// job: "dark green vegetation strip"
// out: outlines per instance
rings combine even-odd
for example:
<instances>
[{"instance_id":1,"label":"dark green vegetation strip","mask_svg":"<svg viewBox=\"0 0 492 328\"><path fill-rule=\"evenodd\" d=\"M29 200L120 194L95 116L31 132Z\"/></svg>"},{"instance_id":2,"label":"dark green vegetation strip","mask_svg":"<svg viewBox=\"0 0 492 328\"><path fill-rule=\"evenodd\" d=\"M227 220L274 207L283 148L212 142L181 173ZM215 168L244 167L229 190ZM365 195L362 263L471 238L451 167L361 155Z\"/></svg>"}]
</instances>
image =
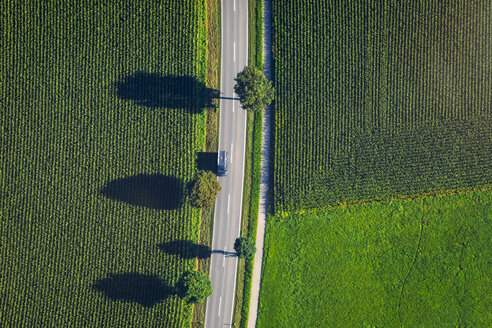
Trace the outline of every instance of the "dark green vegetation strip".
<instances>
[{"instance_id":1,"label":"dark green vegetation strip","mask_svg":"<svg viewBox=\"0 0 492 328\"><path fill-rule=\"evenodd\" d=\"M487 0L477 1L355 1L349 2L287 0L273 2L275 85L277 91L275 103L275 161L274 174L275 212L287 211L382 199L430 194L445 194L453 190L464 190L492 185L492 59L492 2Z\"/></svg>"},{"instance_id":2,"label":"dark green vegetation strip","mask_svg":"<svg viewBox=\"0 0 492 328\"><path fill-rule=\"evenodd\" d=\"M176 296L175 284L185 270L196 268L195 248L187 246L198 241L200 212L187 205L186 186L195 173L195 152L203 150L205 122L203 90L206 68L206 17L204 1L118 1L88 1L40 1L3 1L0 6L2 38L0 62L1 162L0 288L3 294L0 309L3 325L15 327L150 327L181 327L190 325L192 307L185 304Z\"/></svg>"},{"instance_id":3,"label":"dark green vegetation strip","mask_svg":"<svg viewBox=\"0 0 492 328\"><path fill-rule=\"evenodd\" d=\"M255 66L261 70L263 69L263 0L248 0L248 43L249 41L248 50L248 65Z\"/></svg>"},{"instance_id":4,"label":"dark green vegetation strip","mask_svg":"<svg viewBox=\"0 0 492 328\"><path fill-rule=\"evenodd\" d=\"M267 223L266 249L260 302L258 327L485 327L492 317L490 302L492 279L490 275L490 243L492 212L492 191L458 195L337 209L311 214L271 217Z\"/></svg>"},{"instance_id":5,"label":"dark green vegetation strip","mask_svg":"<svg viewBox=\"0 0 492 328\"><path fill-rule=\"evenodd\" d=\"M259 211L261 173L261 157L263 112L259 111L253 113L247 113L254 116L252 136L251 167L251 185L248 230L247 236L256 241L258 215ZM243 299L243 304L241 316L240 327L247 327L248 323L250 299L252 283L252 278L254 258L245 260L244 286ZM255 31L256 67L263 70L263 0L256 1L255 20Z\"/></svg>"},{"instance_id":6,"label":"dark green vegetation strip","mask_svg":"<svg viewBox=\"0 0 492 328\"><path fill-rule=\"evenodd\" d=\"M261 151L262 129L262 112L254 112L253 132L252 139L253 139L252 152L251 184L250 201L247 236L256 241L257 226L259 207L261 168ZM240 327L247 327L249 312L250 297L251 291L253 267L254 258L252 259L246 259L244 269L244 277L243 300Z\"/></svg>"},{"instance_id":7,"label":"dark green vegetation strip","mask_svg":"<svg viewBox=\"0 0 492 328\"><path fill-rule=\"evenodd\" d=\"M262 112L248 113L247 130L246 157L245 164L244 189L241 236L256 240L256 231L258 214L261 166L262 114ZM262 69L263 63L263 0L248 0L248 17L249 21L248 32L249 39L248 58L249 65ZM248 321L253 265L253 259L241 259L238 263L238 271L233 322L239 322L239 327L246 327Z\"/></svg>"},{"instance_id":8,"label":"dark green vegetation strip","mask_svg":"<svg viewBox=\"0 0 492 328\"><path fill-rule=\"evenodd\" d=\"M220 51L221 47L221 0L206 0L207 11L207 87L218 90L220 89L220 67L221 55ZM211 107L207 109L206 130L206 139L205 152L217 152L219 133L219 110L217 109L219 105L219 99L214 99L213 101L217 108ZM202 210L200 229L200 245L211 248L212 242L214 215L214 208ZM195 304L193 311L193 323L205 322L206 302L199 304ZM210 257L205 257L198 260L198 270L208 274L210 271ZM210 166L216 165L214 161Z\"/></svg>"}]
</instances>

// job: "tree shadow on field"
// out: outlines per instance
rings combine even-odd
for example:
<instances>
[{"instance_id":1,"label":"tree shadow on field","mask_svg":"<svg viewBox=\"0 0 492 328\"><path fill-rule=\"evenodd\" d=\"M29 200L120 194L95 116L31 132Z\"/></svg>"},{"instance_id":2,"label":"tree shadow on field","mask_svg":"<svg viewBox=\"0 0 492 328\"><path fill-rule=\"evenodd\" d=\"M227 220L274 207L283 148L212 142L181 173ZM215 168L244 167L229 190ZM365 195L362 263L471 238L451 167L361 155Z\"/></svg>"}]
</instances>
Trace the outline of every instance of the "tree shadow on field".
<instances>
[{"instance_id":1,"label":"tree shadow on field","mask_svg":"<svg viewBox=\"0 0 492 328\"><path fill-rule=\"evenodd\" d=\"M209 258L211 254L211 250L208 246L197 244L189 240L176 240L168 242L157 245L160 250L168 254L177 255L184 259L188 259L195 258L202 259Z\"/></svg>"},{"instance_id":2,"label":"tree shadow on field","mask_svg":"<svg viewBox=\"0 0 492 328\"><path fill-rule=\"evenodd\" d=\"M218 156L217 152L198 152L196 161L197 169L200 170L209 171L215 173L213 174L217 174L217 160Z\"/></svg>"},{"instance_id":3,"label":"tree shadow on field","mask_svg":"<svg viewBox=\"0 0 492 328\"><path fill-rule=\"evenodd\" d=\"M141 304L143 306L148 307L152 307L158 303L163 301L167 298L176 293L174 288L166 284L163 280L156 276L137 273L121 273L119 274L111 274L106 278L97 280L92 286L93 289L104 294L108 298L114 301L132 302Z\"/></svg>"},{"instance_id":4,"label":"tree shadow on field","mask_svg":"<svg viewBox=\"0 0 492 328\"><path fill-rule=\"evenodd\" d=\"M183 183L175 177L156 174L148 175L142 174L140 175L127 177L109 182L100 190L101 194L108 198L128 203L133 205L146 207L154 209L168 210L177 209L181 207L183 201L184 191Z\"/></svg>"},{"instance_id":5,"label":"tree shadow on field","mask_svg":"<svg viewBox=\"0 0 492 328\"><path fill-rule=\"evenodd\" d=\"M191 76L162 75L157 73L151 73L138 71L115 83L116 90L116 94L120 99L132 101L136 104L151 108L184 108L193 113L198 113L204 108L216 108L212 100L219 97L220 92L214 89L207 88L204 83Z\"/></svg>"}]
</instances>

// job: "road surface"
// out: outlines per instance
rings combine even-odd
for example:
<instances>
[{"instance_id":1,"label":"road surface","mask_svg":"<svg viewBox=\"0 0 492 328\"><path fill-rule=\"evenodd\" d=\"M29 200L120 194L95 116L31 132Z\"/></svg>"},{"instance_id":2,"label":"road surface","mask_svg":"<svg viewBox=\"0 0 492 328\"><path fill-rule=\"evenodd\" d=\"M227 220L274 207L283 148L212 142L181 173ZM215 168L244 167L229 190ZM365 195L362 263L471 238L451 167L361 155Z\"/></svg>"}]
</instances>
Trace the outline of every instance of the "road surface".
<instances>
[{"instance_id":1,"label":"road surface","mask_svg":"<svg viewBox=\"0 0 492 328\"><path fill-rule=\"evenodd\" d=\"M234 325L232 321L237 267L237 258L233 249L234 241L240 235L244 166L244 158L246 131L246 113L241 107L233 92L234 79L247 63L248 57L248 0L222 0L221 6L222 20L221 80L220 121L219 144L219 150L227 150L229 154L229 171L227 176L217 178L222 188L218 196L215 207L214 227L210 271L211 280L214 292L207 300L205 323L205 328L214 328Z\"/></svg>"}]
</instances>

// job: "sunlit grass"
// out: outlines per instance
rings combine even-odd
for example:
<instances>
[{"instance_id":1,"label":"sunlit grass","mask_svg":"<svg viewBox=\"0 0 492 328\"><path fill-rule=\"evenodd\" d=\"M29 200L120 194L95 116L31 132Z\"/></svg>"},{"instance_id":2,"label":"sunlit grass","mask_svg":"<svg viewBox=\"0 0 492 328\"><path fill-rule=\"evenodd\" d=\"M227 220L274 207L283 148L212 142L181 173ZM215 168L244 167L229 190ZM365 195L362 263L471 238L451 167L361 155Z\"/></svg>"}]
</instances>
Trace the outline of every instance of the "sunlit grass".
<instances>
[{"instance_id":1,"label":"sunlit grass","mask_svg":"<svg viewBox=\"0 0 492 328\"><path fill-rule=\"evenodd\" d=\"M492 191L450 196L332 210L310 214L271 217L268 222L258 327L486 327L491 321L491 278L490 274L492 201Z\"/></svg>"}]
</instances>

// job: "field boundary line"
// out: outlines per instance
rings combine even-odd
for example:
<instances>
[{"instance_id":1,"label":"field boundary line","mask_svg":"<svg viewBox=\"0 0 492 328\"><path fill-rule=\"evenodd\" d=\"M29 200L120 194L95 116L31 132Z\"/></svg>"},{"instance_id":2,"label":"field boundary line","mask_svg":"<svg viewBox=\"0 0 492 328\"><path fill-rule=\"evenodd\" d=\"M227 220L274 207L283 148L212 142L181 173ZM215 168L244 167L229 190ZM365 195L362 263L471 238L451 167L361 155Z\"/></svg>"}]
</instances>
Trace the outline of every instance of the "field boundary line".
<instances>
[{"instance_id":1,"label":"field boundary line","mask_svg":"<svg viewBox=\"0 0 492 328\"><path fill-rule=\"evenodd\" d=\"M274 214L285 218L290 215L295 215L314 214L328 210L339 208L343 208L354 207L364 205L372 205L396 202L402 202L429 198L442 197L461 195L469 193L492 191L492 185L487 184L482 186L477 187L457 188L446 189L414 194L408 194L394 195L386 197L369 199L370 198L363 198L352 201L347 201L334 205L325 205L317 207L295 210L282 210L274 213Z\"/></svg>"}]
</instances>

